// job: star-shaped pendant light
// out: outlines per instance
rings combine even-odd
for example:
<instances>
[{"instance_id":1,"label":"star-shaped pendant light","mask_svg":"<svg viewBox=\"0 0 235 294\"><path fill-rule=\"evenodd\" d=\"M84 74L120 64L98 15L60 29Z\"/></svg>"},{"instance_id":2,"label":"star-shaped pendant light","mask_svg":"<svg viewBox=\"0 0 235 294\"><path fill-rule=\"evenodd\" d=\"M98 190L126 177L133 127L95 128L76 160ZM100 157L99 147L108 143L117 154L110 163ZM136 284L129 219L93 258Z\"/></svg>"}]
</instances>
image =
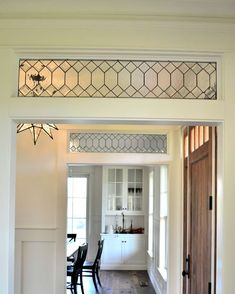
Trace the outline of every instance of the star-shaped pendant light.
<instances>
[{"instance_id":1,"label":"star-shaped pendant light","mask_svg":"<svg viewBox=\"0 0 235 294\"><path fill-rule=\"evenodd\" d=\"M17 125L17 133L19 133L26 130L30 130L31 133L33 138L34 145L36 145L38 139L41 133L42 132L43 132L47 135L52 139L53 139L52 130L58 130L57 126L54 124L26 124L22 123Z\"/></svg>"}]
</instances>

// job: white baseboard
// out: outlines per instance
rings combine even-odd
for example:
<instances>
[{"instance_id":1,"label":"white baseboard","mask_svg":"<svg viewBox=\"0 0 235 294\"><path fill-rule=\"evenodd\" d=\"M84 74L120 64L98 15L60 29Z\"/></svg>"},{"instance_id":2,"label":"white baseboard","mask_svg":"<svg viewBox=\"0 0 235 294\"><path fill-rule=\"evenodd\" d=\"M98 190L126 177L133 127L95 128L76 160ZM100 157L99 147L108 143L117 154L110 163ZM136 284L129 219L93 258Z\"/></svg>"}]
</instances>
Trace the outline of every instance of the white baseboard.
<instances>
[{"instance_id":1,"label":"white baseboard","mask_svg":"<svg viewBox=\"0 0 235 294\"><path fill-rule=\"evenodd\" d=\"M156 294L162 294L156 279L156 274L155 276L153 272L148 270L148 274L154 289L156 292Z\"/></svg>"}]
</instances>

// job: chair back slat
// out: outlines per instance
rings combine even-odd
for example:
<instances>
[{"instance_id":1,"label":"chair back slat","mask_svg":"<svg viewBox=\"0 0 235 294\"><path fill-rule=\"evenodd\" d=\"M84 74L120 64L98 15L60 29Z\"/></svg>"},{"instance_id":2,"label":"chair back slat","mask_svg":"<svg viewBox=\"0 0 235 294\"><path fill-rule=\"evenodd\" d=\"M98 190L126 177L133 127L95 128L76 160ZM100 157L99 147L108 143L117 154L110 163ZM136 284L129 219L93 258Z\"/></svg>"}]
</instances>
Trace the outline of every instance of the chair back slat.
<instances>
[{"instance_id":1,"label":"chair back slat","mask_svg":"<svg viewBox=\"0 0 235 294\"><path fill-rule=\"evenodd\" d=\"M104 240L99 240L98 243L98 248L96 257L94 263L99 263L99 261L100 261L103 249Z\"/></svg>"},{"instance_id":2,"label":"chair back slat","mask_svg":"<svg viewBox=\"0 0 235 294\"><path fill-rule=\"evenodd\" d=\"M77 255L74 265L74 271L75 271L82 268L83 265L85 261L87 255L88 245L89 244L85 244L80 246L79 247L77 251Z\"/></svg>"}]
</instances>

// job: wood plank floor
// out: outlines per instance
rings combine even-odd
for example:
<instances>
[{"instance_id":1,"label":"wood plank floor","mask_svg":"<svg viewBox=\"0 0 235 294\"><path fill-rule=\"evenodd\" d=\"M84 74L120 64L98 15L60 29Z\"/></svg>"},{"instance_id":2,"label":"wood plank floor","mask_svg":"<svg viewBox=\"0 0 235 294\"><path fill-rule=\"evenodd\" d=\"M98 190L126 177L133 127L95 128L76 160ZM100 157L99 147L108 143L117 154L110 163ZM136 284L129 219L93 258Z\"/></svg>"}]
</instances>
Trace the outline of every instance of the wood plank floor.
<instances>
[{"instance_id":1,"label":"wood plank floor","mask_svg":"<svg viewBox=\"0 0 235 294\"><path fill-rule=\"evenodd\" d=\"M84 277L83 282L84 280L84 288L85 294L93 294L97 293L104 294L156 294L149 279L148 275L146 271L106 271L102 270L104 271L100 271L100 277L103 288L99 287L99 292L96 292L92 281L92 278L88 277ZM78 288L78 294L81 293L79 285ZM71 290L67 290L67 294L71 294Z\"/></svg>"}]
</instances>

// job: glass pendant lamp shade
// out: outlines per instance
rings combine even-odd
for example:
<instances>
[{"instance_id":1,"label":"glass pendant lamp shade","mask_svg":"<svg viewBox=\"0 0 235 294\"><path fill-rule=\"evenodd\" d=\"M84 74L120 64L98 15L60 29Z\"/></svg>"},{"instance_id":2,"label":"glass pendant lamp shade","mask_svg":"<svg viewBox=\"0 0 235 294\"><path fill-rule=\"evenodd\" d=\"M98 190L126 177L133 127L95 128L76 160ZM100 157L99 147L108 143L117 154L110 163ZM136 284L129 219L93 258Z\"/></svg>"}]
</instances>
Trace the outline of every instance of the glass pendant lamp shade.
<instances>
[{"instance_id":1,"label":"glass pendant lamp shade","mask_svg":"<svg viewBox=\"0 0 235 294\"><path fill-rule=\"evenodd\" d=\"M17 133L24 132L22 131L30 130L31 133L33 138L34 145L36 145L38 139L41 133L42 132L43 132L47 135L52 139L53 139L52 130L58 130L57 126L54 124L26 124L22 123L17 125Z\"/></svg>"}]
</instances>

